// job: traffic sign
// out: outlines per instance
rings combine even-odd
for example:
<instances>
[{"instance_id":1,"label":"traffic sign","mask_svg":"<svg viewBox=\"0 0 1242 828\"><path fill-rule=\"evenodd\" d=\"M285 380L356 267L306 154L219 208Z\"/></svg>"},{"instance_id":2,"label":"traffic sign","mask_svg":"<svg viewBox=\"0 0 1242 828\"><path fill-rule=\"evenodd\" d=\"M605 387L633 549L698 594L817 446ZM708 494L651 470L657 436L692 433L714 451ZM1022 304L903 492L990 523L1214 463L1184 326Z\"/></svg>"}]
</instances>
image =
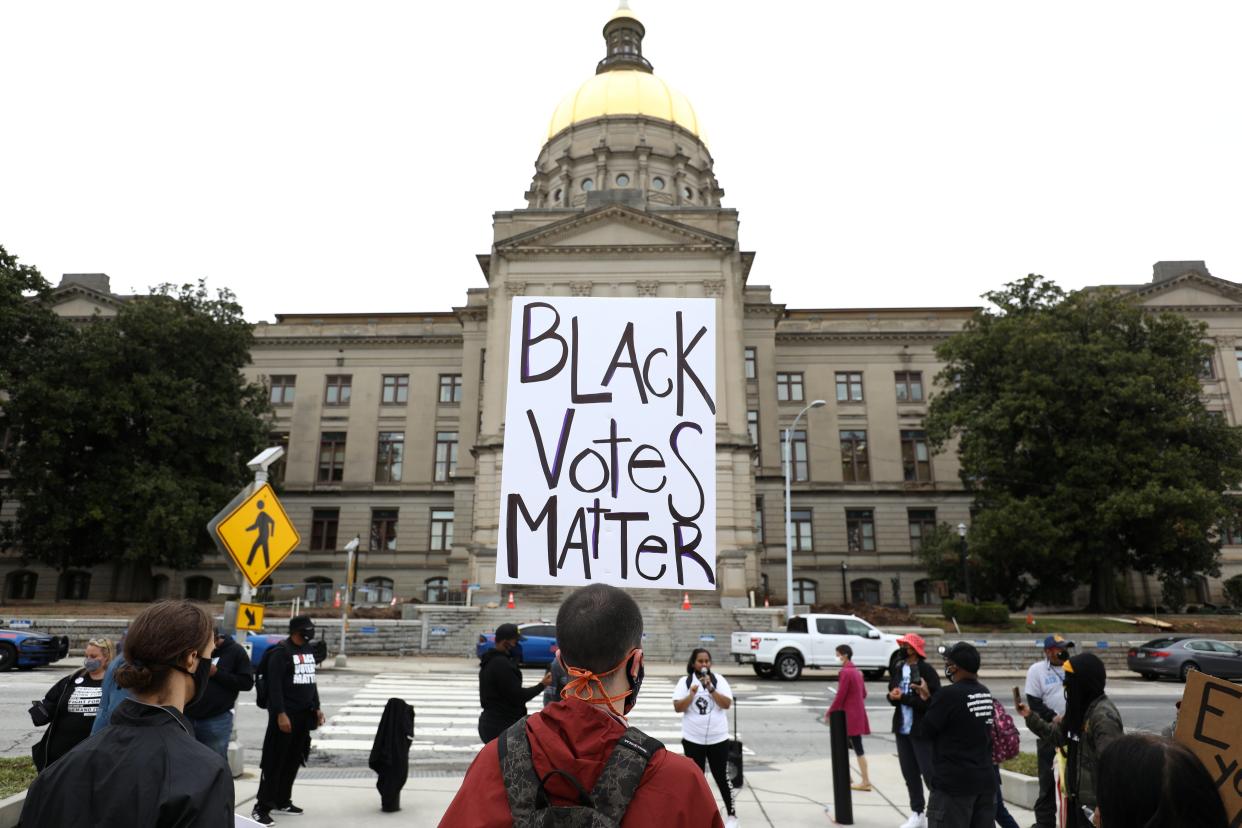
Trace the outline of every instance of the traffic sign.
<instances>
[{"instance_id":1,"label":"traffic sign","mask_svg":"<svg viewBox=\"0 0 1242 828\"><path fill-rule=\"evenodd\" d=\"M236 630L261 631L263 626L264 612L264 605L254 604L240 603L236 618Z\"/></svg>"},{"instance_id":2,"label":"traffic sign","mask_svg":"<svg viewBox=\"0 0 1242 828\"><path fill-rule=\"evenodd\" d=\"M209 523L209 529L218 543L231 557L252 587L258 588L300 543L299 535L270 486L265 484L245 488L232 503Z\"/></svg>"}]
</instances>

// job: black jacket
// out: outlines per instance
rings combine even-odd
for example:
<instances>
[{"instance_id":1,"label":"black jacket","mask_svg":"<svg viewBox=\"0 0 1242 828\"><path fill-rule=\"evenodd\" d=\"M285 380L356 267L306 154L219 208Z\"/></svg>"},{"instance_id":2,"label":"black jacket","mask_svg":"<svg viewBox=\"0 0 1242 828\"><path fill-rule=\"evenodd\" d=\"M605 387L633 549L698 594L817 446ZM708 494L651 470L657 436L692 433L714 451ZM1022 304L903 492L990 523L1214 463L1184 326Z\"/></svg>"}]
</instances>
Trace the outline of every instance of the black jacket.
<instances>
[{"instance_id":1,"label":"black jacket","mask_svg":"<svg viewBox=\"0 0 1242 828\"><path fill-rule=\"evenodd\" d=\"M522 675L516 662L503 651L493 648L482 654L479 676L479 687L480 705L484 711L499 719L515 722L526 714L526 703L545 689L541 683L527 689L522 686Z\"/></svg>"},{"instance_id":2,"label":"black jacket","mask_svg":"<svg viewBox=\"0 0 1242 828\"><path fill-rule=\"evenodd\" d=\"M195 740L192 725L175 708L151 706L128 698L113 713L110 725L66 754L36 778L27 795L21 817L22 826L57 826L61 828L181 828L191 826L226 828L233 826L234 788L228 765L220 755Z\"/></svg>"},{"instance_id":3,"label":"black jacket","mask_svg":"<svg viewBox=\"0 0 1242 828\"><path fill-rule=\"evenodd\" d=\"M230 637L226 637L224 643L214 651L218 659L216 673L211 676L205 695L199 703L186 708L185 715L191 719L204 719L213 717L233 709L240 691L249 691L254 683L251 661L244 648Z\"/></svg>"},{"instance_id":4,"label":"black jacket","mask_svg":"<svg viewBox=\"0 0 1242 828\"><path fill-rule=\"evenodd\" d=\"M899 733L902 720L902 705L909 706L913 711L913 721L910 736L920 738L924 737L922 721L931 699L923 700L912 690L902 696L900 701L888 700L894 708L892 732ZM918 674L926 683L928 688L933 695L941 688L940 679L934 669L923 659L918 659ZM900 687L903 661L898 660L890 665L890 678L888 686L890 690Z\"/></svg>"}]
</instances>

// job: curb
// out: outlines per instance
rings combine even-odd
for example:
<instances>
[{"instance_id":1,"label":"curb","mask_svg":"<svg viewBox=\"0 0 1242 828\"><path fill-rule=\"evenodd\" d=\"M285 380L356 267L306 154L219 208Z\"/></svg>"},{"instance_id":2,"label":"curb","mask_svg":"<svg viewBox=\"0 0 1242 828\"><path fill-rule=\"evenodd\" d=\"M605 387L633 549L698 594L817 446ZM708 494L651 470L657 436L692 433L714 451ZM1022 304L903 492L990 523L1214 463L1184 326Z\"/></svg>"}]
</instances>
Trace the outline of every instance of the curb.
<instances>
[{"instance_id":1,"label":"curb","mask_svg":"<svg viewBox=\"0 0 1242 828\"><path fill-rule=\"evenodd\" d=\"M18 825L27 791L23 791L0 801L0 828L14 828Z\"/></svg>"}]
</instances>

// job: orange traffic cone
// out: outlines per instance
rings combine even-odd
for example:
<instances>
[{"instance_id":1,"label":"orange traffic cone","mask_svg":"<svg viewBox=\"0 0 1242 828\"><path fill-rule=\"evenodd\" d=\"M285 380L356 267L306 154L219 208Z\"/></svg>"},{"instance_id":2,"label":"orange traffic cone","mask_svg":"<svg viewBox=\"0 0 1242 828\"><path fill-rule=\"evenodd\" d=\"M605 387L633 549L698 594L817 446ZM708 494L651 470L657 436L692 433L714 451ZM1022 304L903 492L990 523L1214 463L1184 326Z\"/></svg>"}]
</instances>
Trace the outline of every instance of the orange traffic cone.
<instances>
[{"instance_id":1,"label":"orange traffic cone","mask_svg":"<svg viewBox=\"0 0 1242 828\"><path fill-rule=\"evenodd\" d=\"M337 609L341 608L341 596L339 591L334 593L333 607Z\"/></svg>"},{"instance_id":2,"label":"orange traffic cone","mask_svg":"<svg viewBox=\"0 0 1242 828\"><path fill-rule=\"evenodd\" d=\"M508 595L508 600L506 606L507 609L515 609L514 593L511 590Z\"/></svg>"},{"instance_id":3,"label":"orange traffic cone","mask_svg":"<svg viewBox=\"0 0 1242 828\"><path fill-rule=\"evenodd\" d=\"M1034 624L1034 620L1033 613L1029 612L1028 613L1025 620L1027 625L1029 626Z\"/></svg>"},{"instance_id":4,"label":"orange traffic cone","mask_svg":"<svg viewBox=\"0 0 1242 828\"><path fill-rule=\"evenodd\" d=\"M764 601L764 605L765 609L770 607L769 598L766 594L765 596Z\"/></svg>"},{"instance_id":5,"label":"orange traffic cone","mask_svg":"<svg viewBox=\"0 0 1242 828\"><path fill-rule=\"evenodd\" d=\"M689 597L688 592L683 593L683 601L681 607L682 610L691 610L691 605Z\"/></svg>"}]
</instances>

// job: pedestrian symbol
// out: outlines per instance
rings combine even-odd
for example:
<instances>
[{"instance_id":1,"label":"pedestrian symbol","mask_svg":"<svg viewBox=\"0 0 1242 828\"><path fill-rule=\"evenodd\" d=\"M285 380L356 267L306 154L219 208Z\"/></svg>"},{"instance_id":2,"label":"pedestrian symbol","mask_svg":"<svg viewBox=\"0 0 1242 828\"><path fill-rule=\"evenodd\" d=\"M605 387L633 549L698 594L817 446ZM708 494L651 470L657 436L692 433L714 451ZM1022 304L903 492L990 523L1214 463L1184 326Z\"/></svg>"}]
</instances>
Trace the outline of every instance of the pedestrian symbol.
<instances>
[{"instance_id":1,"label":"pedestrian symbol","mask_svg":"<svg viewBox=\"0 0 1242 828\"><path fill-rule=\"evenodd\" d=\"M238 566L252 587L259 587L300 543L300 538L271 487L266 483L256 488L245 490L209 524L208 528Z\"/></svg>"},{"instance_id":2,"label":"pedestrian symbol","mask_svg":"<svg viewBox=\"0 0 1242 828\"><path fill-rule=\"evenodd\" d=\"M239 630L261 631L263 626L264 610L263 605L255 604L239 604L235 628Z\"/></svg>"}]
</instances>

